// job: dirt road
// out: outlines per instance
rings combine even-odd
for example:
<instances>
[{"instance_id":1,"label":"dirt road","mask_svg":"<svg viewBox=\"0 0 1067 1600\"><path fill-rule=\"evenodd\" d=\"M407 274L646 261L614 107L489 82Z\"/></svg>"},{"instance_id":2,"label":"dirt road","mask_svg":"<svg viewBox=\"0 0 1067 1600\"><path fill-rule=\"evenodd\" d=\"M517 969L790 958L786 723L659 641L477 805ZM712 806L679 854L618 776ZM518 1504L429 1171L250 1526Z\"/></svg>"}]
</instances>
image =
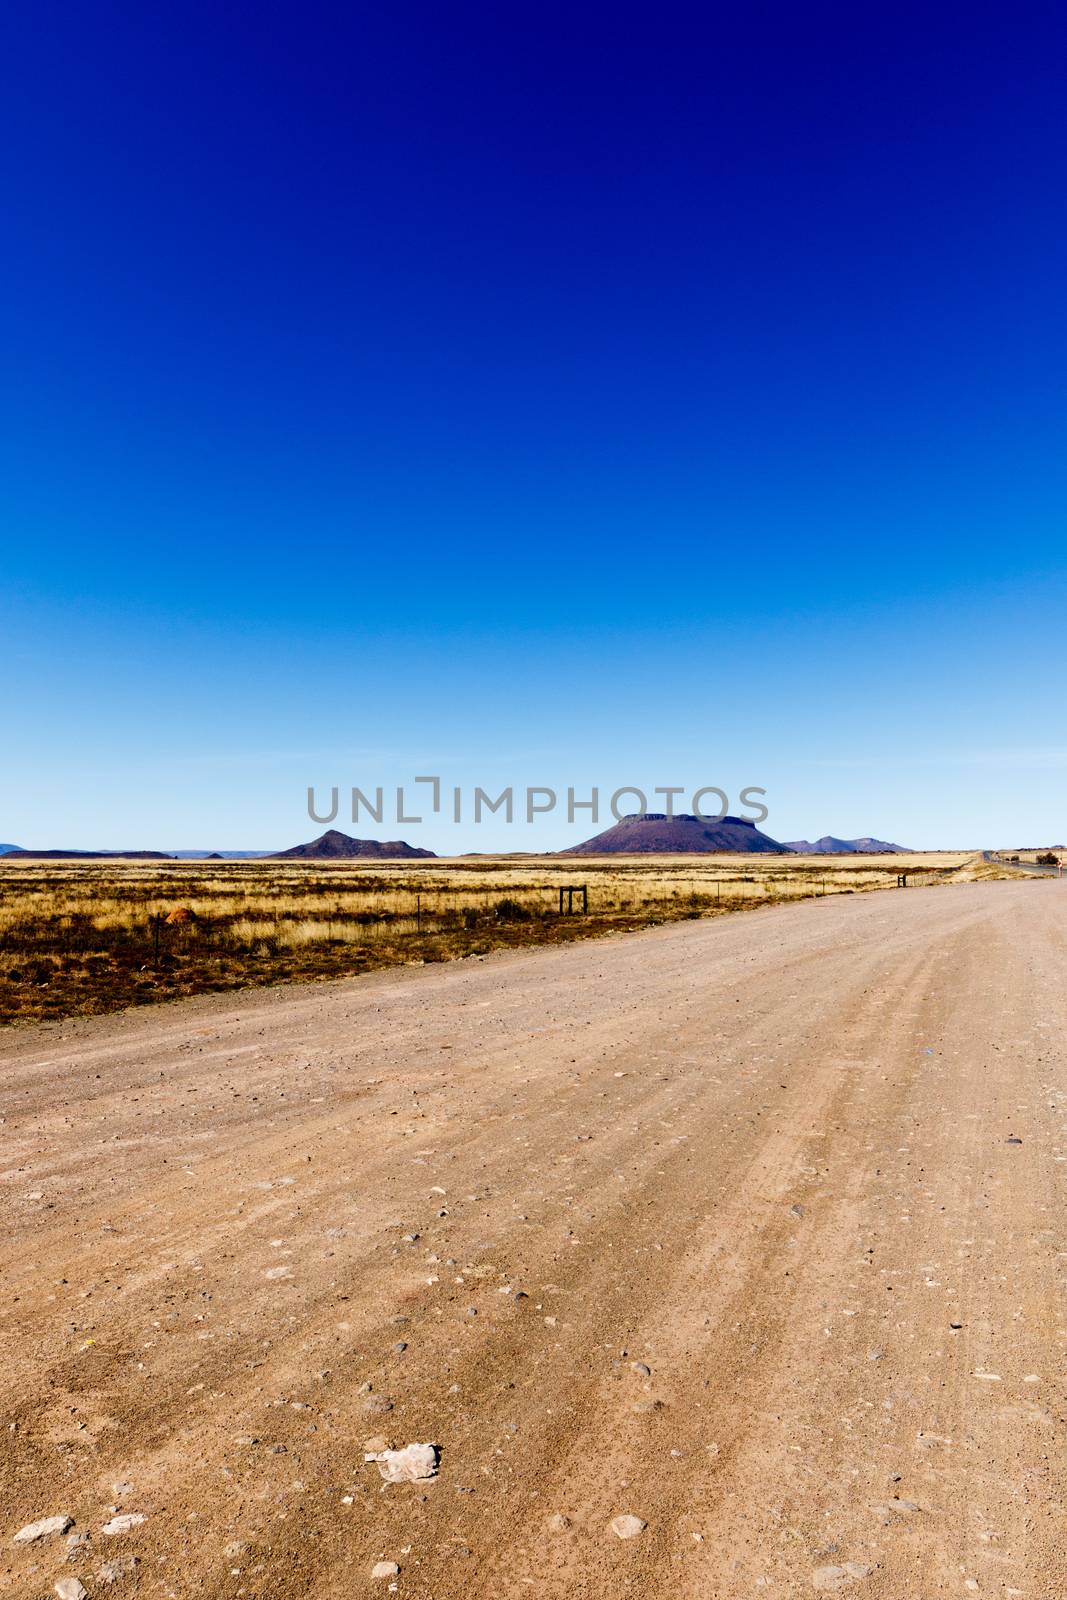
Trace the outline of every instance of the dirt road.
<instances>
[{"instance_id":1,"label":"dirt road","mask_svg":"<svg viewBox=\"0 0 1067 1600\"><path fill-rule=\"evenodd\" d=\"M44 1600L59 1578L80 1578L90 1595L330 1600L391 1592L421 1600L519 1596L780 1597L837 1591L865 1599L995 1594L1049 1600L1066 1593L1063 1274L1067 1259L1067 1080L1064 1064L1067 886L1034 880L832 899L606 940L313 986L225 996L0 1035L3 1135L3 1593ZM362 1454L374 1443L439 1445L435 1480L390 1487ZM60 1513L90 1540L67 1555L67 1534L13 1545L21 1526ZM648 1524L627 1540L608 1527L621 1514ZM115 1513L145 1517L122 1533L101 1531ZM400 1576L371 1579L378 1561L397 1562Z\"/></svg>"}]
</instances>

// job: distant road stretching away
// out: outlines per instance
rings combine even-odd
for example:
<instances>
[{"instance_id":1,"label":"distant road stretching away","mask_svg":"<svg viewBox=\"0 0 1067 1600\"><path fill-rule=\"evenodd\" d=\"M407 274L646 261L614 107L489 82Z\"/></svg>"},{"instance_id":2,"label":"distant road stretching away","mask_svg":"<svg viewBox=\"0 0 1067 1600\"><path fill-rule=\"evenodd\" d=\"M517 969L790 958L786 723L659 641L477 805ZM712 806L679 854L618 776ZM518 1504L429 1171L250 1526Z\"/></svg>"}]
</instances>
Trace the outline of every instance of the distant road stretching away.
<instances>
[{"instance_id":1,"label":"distant road stretching away","mask_svg":"<svg viewBox=\"0 0 1067 1600\"><path fill-rule=\"evenodd\" d=\"M1028 880L839 897L582 943L303 987L220 996L0 1034L4 1167L2 1593L43 1597L62 1576L115 1595L341 1599L390 1589L369 1576L377 1561L398 1563L397 1594L431 1600L516 1597L788 1597L828 1591L874 1600L981 1594L1048 1600L1066 1593L1063 1280L1067 1257L1067 886ZM436 1480L387 1487L363 1450L418 1440L441 1447ZM61 1513L92 1538L67 1559L64 1535L13 1546L23 1525ZM625 1540L608 1527L621 1514L648 1525ZM102 1533L116 1509L145 1521Z\"/></svg>"},{"instance_id":2,"label":"distant road stretching away","mask_svg":"<svg viewBox=\"0 0 1067 1600\"><path fill-rule=\"evenodd\" d=\"M1060 869L1058 865L1039 864L1035 862L1010 861L1011 870L1056 877L1060 877ZM987 861L995 861L999 859L994 852L983 852L983 858Z\"/></svg>"}]
</instances>

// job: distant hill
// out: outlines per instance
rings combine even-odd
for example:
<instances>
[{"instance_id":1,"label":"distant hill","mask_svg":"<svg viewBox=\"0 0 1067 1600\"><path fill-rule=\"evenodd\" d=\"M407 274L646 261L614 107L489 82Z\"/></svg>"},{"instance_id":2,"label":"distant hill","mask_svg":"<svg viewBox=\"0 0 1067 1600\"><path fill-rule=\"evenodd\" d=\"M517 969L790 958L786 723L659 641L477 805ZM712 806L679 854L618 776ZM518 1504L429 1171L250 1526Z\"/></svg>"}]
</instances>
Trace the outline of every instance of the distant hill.
<instances>
[{"instance_id":1,"label":"distant hill","mask_svg":"<svg viewBox=\"0 0 1067 1600\"><path fill-rule=\"evenodd\" d=\"M754 823L745 819L729 816L714 820L683 814L669 818L663 814L648 813L629 816L596 836L559 853L562 854L661 853L785 853L786 847L757 830Z\"/></svg>"},{"instance_id":2,"label":"distant hill","mask_svg":"<svg viewBox=\"0 0 1067 1600\"><path fill-rule=\"evenodd\" d=\"M905 854L914 853L907 847L869 837L864 837L848 840L827 835L814 842L802 840L788 842L786 848L800 854Z\"/></svg>"},{"instance_id":3,"label":"distant hill","mask_svg":"<svg viewBox=\"0 0 1067 1600\"><path fill-rule=\"evenodd\" d=\"M270 857L271 851L227 851L213 852L207 849L158 851L49 849L45 850L31 850L11 844L0 844L0 856L8 854L37 858L68 859L100 859L107 858L200 860L215 859L248 860Z\"/></svg>"},{"instance_id":4,"label":"distant hill","mask_svg":"<svg viewBox=\"0 0 1067 1600\"><path fill-rule=\"evenodd\" d=\"M5 856L34 859L147 859L156 860L171 859L166 853L159 851L142 850L138 851L122 850L86 850L57 848L33 850L11 847L4 851Z\"/></svg>"},{"instance_id":5,"label":"distant hill","mask_svg":"<svg viewBox=\"0 0 1067 1600\"><path fill-rule=\"evenodd\" d=\"M277 853L269 859L342 859L357 858L382 859L434 858L436 852L412 846L404 841L381 842L376 840L358 839L331 828L316 840Z\"/></svg>"},{"instance_id":6,"label":"distant hill","mask_svg":"<svg viewBox=\"0 0 1067 1600\"><path fill-rule=\"evenodd\" d=\"M267 850L249 851L226 850L216 851L202 849L182 849L167 851L168 855L176 859L193 861L198 860L222 859L229 860L251 860L271 857L272 852Z\"/></svg>"}]
</instances>

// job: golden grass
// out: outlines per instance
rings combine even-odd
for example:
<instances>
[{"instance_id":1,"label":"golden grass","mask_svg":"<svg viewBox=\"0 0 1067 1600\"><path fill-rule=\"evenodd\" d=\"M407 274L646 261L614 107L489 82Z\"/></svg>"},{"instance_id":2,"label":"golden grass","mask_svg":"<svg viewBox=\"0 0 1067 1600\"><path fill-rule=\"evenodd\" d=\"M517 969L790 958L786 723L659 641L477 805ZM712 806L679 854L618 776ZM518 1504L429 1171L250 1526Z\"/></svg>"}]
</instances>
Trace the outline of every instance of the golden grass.
<instances>
[{"instance_id":1,"label":"golden grass","mask_svg":"<svg viewBox=\"0 0 1067 1600\"><path fill-rule=\"evenodd\" d=\"M893 887L904 870L914 886L1009 874L966 852L881 857L675 856L589 857L492 857L390 862L338 861L165 862L0 860L0 1021L95 1011L205 990L360 972L383 966L480 954L494 948L565 940L827 894L854 893ZM559 917L559 885L588 885L589 914Z\"/></svg>"}]
</instances>

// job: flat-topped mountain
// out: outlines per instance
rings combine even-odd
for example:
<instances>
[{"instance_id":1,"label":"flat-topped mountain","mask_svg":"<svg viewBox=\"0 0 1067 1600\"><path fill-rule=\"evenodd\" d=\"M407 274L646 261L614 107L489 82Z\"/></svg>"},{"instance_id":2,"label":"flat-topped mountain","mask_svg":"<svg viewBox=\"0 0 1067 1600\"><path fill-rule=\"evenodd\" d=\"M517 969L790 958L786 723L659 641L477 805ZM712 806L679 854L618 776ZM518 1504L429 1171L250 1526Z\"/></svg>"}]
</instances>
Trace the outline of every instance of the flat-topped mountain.
<instances>
[{"instance_id":1,"label":"flat-topped mountain","mask_svg":"<svg viewBox=\"0 0 1067 1600\"><path fill-rule=\"evenodd\" d=\"M93 850L54 848L42 849L27 849L13 846L3 848L0 854L8 858L33 859L70 859L74 860L89 859L161 860L170 859L165 852L148 850Z\"/></svg>"},{"instance_id":2,"label":"flat-topped mountain","mask_svg":"<svg viewBox=\"0 0 1067 1600\"><path fill-rule=\"evenodd\" d=\"M877 854L912 853L907 847L866 836L849 840L827 835L814 842L802 840L788 842L786 848L799 854Z\"/></svg>"},{"instance_id":3,"label":"flat-topped mountain","mask_svg":"<svg viewBox=\"0 0 1067 1600\"><path fill-rule=\"evenodd\" d=\"M390 859L433 858L436 852L413 846L404 841L385 842L355 838L335 829L330 829L317 839L274 854L270 859L347 859L351 858Z\"/></svg>"},{"instance_id":4,"label":"flat-topped mountain","mask_svg":"<svg viewBox=\"0 0 1067 1600\"><path fill-rule=\"evenodd\" d=\"M785 853L786 847L761 832L747 819L727 815L719 819L705 819L687 813L669 817L664 814L632 814L594 837L559 853L564 854L655 853Z\"/></svg>"}]
</instances>

